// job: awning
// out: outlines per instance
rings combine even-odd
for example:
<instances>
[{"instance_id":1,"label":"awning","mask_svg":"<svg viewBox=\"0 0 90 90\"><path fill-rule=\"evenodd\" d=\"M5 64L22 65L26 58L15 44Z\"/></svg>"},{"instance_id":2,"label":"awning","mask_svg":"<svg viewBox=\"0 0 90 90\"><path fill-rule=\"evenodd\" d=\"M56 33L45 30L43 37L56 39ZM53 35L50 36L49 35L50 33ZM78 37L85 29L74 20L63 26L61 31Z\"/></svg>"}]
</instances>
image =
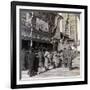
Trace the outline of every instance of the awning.
<instances>
[{"instance_id":1,"label":"awning","mask_svg":"<svg viewBox=\"0 0 90 90\"><path fill-rule=\"evenodd\" d=\"M32 37L32 41L39 42L40 43L44 43L51 44L49 40L44 40L33 38ZM21 39L24 40L31 40L31 38L26 36L22 36Z\"/></svg>"}]
</instances>

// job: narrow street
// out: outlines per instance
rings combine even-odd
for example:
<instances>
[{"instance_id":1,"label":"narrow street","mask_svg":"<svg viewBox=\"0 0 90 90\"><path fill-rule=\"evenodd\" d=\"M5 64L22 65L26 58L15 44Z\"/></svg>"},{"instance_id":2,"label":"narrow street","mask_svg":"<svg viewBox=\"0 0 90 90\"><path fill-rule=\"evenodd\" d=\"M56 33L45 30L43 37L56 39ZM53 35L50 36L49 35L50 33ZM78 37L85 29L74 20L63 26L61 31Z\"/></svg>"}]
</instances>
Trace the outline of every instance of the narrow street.
<instances>
[{"instance_id":1,"label":"narrow street","mask_svg":"<svg viewBox=\"0 0 90 90\"><path fill-rule=\"evenodd\" d=\"M73 61L72 67L73 66L72 70L70 70L67 68L62 67L60 68L52 69L45 72L41 73L38 75L32 76L34 77L28 77L30 76L26 73L29 71L22 71L22 80L29 80L38 78L39 79L43 78L47 78L51 77L49 78L54 77L59 77L66 76L64 77L69 76L76 76L80 75L80 56L76 57Z\"/></svg>"}]
</instances>

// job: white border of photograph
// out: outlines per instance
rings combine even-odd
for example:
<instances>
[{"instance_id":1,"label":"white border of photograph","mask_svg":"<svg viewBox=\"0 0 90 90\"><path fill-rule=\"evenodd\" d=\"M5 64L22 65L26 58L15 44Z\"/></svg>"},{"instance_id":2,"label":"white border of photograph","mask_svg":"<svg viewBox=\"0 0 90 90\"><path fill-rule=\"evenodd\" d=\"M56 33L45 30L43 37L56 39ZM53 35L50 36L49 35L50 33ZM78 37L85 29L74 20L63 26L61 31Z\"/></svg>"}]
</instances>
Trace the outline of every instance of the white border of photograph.
<instances>
[{"instance_id":1,"label":"white border of photograph","mask_svg":"<svg viewBox=\"0 0 90 90\"><path fill-rule=\"evenodd\" d=\"M16 63L17 61L16 66L16 75L17 73L16 77L17 76L16 80L16 84L18 85L27 84L33 84L46 83L61 82L65 82L80 81L84 81L84 36L85 38L84 33L84 10L80 9L65 8L58 8L44 7L29 6L16 6L16 22L17 20L16 25L16 49L17 47L16 52L17 50L16 54L17 58L16 56ZM20 57L19 55L20 51L19 47L20 37L19 39L20 35L19 37L20 33L19 35L20 31L19 33L20 29L20 22L19 24L20 20L19 22L20 18L20 9L26 9L39 10L58 11L63 12L61 11L70 12L81 12L80 17L80 35L81 33L80 38L80 75L78 76L73 76L67 77L69 76L65 77L58 77L60 78L56 77L50 78L51 77L47 78L42 79L44 78L38 79L25 80L21 80L19 79L20 75L19 71L20 72L19 70L21 69L19 68L20 66L20 62L19 57Z\"/></svg>"}]
</instances>

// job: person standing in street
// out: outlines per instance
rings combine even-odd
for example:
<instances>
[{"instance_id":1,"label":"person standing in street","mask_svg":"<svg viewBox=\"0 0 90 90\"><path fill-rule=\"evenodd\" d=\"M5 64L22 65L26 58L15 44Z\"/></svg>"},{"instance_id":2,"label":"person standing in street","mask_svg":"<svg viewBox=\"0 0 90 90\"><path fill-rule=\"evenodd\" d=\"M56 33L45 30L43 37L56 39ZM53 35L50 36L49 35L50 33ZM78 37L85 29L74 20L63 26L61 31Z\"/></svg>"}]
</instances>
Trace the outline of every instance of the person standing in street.
<instances>
[{"instance_id":1,"label":"person standing in street","mask_svg":"<svg viewBox=\"0 0 90 90\"><path fill-rule=\"evenodd\" d=\"M39 75L42 71L43 72L44 65L43 64L44 62L43 57L43 53L41 49L39 49L38 53L39 65L38 69L38 73Z\"/></svg>"},{"instance_id":2,"label":"person standing in street","mask_svg":"<svg viewBox=\"0 0 90 90\"><path fill-rule=\"evenodd\" d=\"M54 51L53 57L54 67L55 68L59 67L59 55L57 51Z\"/></svg>"},{"instance_id":3,"label":"person standing in street","mask_svg":"<svg viewBox=\"0 0 90 90\"><path fill-rule=\"evenodd\" d=\"M72 68L72 55L73 53L71 47L69 45L68 50L68 67L70 71Z\"/></svg>"},{"instance_id":4,"label":"person standing in street","mask_svg":"<svg viewBox=\"0 0 90 90\"><path fill-rule=\"evenodd\" d=\"M29 62L28 60L29 64L29 75L30 77L34 76L34 64L35 58L35 54L32 49L31 51L30 49L29 54Z\"/></svg>"},{"instance_id":5,"label":"person standing in street","mask_svg":"<svg viewBox=\"0 0 90 90\"><path fill-rule=\"evenodd\" d=\"M68 67L68 49L65 47L63 51L63 63L65 68Z\"/></svg>"},{"instance_id":6,"label":"person standing in street","mask_svg":"<svg viewBox=\"0 0 90 90\"><path fill-rule=\"evenodd\" d=\"M53 67L53 63L52 58L53 60L53 55L51 51L50 50L48 55L49 63L49 69L52 69Z\"/></svg>"},{"instance_id":7,"label":"person standing in street","mask_svg":"<svg viewBox=\"0 0 90 90\"><path fill-rule=\"evenodd\" d=\"M62 67L63 61L63 50L60 50L59 53L59 58L60 64L59 62L59 67Z\"/></svg>"},{"instance_id":8,"label":"person standing in street","mask_svg":"<svg viewBox=\"0 0 90 90\"><path fill-rule=\"evenodd\" d=\"M46 50L44 56L45 60L44 65L46 72L49 68L49 60L48 56L49 54L48 50Z\"/></svg>"}]
</instances>

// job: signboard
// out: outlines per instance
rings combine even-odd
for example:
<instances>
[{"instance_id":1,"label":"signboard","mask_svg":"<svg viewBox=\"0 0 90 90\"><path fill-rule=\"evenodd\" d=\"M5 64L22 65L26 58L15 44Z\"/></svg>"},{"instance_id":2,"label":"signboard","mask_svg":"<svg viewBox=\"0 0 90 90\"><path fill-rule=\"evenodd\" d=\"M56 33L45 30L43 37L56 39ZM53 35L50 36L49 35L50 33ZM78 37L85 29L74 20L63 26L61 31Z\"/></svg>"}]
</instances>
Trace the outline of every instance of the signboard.
<instances>
[{"instance_id":1,"label":"signboard","mask_svg":"<svg viewBox=\"0 0 90 90\"><path fill-rule=\"evenodd\" d=\"M36 29L41 31L48 32L49 32L48 25L49 24L41 19L37 18L36 19Z\"/></svg>"}]
</instances>

